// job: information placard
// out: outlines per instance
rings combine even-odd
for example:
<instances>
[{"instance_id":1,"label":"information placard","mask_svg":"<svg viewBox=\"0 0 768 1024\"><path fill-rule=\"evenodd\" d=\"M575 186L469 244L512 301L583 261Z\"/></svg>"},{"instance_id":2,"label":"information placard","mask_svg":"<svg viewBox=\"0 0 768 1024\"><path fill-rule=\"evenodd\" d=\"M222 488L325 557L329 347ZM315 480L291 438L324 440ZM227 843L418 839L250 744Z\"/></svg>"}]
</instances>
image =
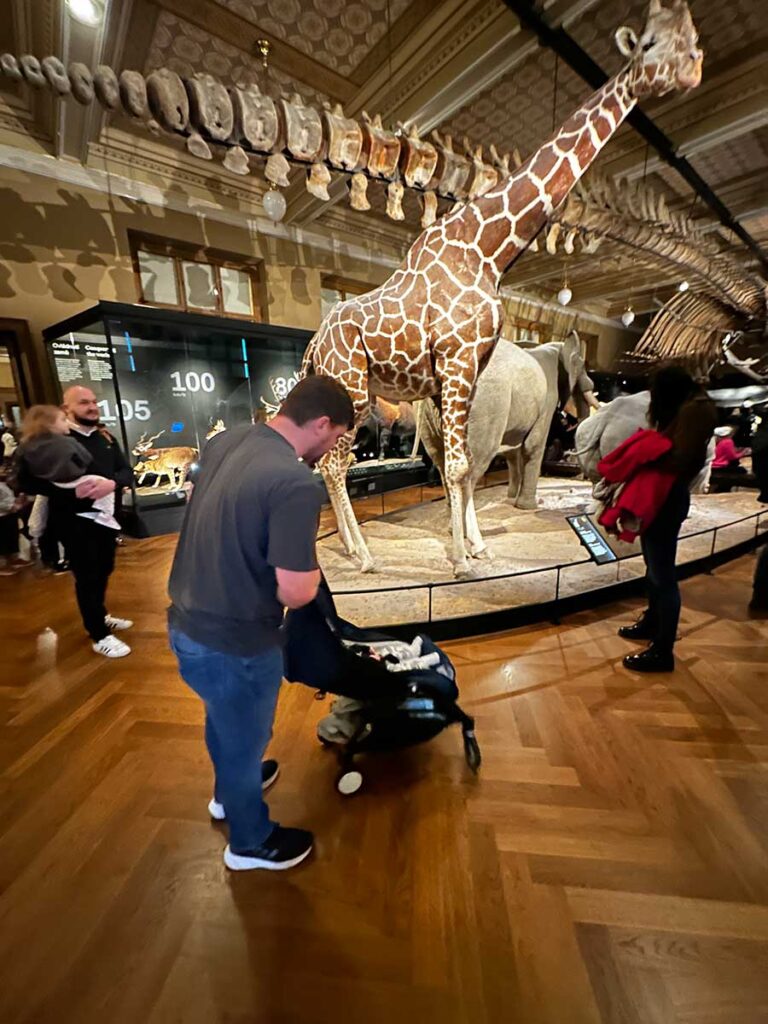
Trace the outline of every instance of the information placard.
<instances>
[{"instance_id":1,"label":"information placard","mask_svg":"<svg viewBox=\"0 0 768 1024\"><path fill-rule=\"evenodd\" d=\"M593 561L599 564L617 561L617 556L610 546L607 540L587 513L579 515L566 516L567 521L578 537L582 544L588 551Z\"/></svg>"}]
</instances>

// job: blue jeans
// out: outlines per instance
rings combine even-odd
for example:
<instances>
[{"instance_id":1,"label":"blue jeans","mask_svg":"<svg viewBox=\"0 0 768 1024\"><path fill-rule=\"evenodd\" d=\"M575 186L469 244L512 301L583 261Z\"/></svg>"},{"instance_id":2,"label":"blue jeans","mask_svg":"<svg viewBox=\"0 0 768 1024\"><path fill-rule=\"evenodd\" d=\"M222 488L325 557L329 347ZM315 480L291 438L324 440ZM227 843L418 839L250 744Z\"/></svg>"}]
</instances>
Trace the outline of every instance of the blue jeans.
<instances>
[{"instance_id":1,"label":"blue jeans","mask_svg":"<svg viewBox=\"0 0 768 1024\"><path fill-rule=\"evenodd\" d=\"M278 646L251 657L241 657L218 652L195 641L182 632L172 629L170 633L170 645L178 660L181 677L203 700L206 710L205 737L215 774L214 798L224 806L229 826L230 846L234 852L244 852L257 848L270 834L274 826L262 796L262 758L270 739L283 669L283 652Z\"/></svg>"},{"instance_id":2,"label":"blue jeans","mask_svg":"<svg viewBox=\"0 0 768 1024\"><path fill-rule=\"evenodd\" d=\"M690 495L687 487L682 481L676 481L664 505L650 527L641 537L641 545L646 567L646 587L649 605L646 618L652 630L654 643L663 650L671 652L676 639L681 609L681 600L676 569L676 557L679 532L690 508Z\"/></svg>"}]
</instances>

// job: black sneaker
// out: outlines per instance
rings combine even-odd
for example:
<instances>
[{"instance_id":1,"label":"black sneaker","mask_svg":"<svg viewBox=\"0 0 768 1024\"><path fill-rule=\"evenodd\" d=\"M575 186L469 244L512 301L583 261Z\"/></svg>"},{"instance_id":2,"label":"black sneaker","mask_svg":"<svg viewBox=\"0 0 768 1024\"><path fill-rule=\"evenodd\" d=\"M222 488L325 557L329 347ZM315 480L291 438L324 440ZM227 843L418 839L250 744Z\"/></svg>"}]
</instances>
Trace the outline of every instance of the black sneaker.
<instances>
[{"instance_id":1,"label":"black sneaker","mask_svg":"<svg viewBox=\"0 0 768 1024\"><path fill-rule=\"evenodd\" d=\"M262 869L277 871L290 869L303 861L312 852L313 836L311 832L302 829L286 828L277 825L264 843L257 849L239 852L233 852L228 844L224 852L224 863L230 870L239 871Z\"/></svg>"},{"instance_id":2,"label":"black sneaker","mask_svg":"<svg viewBox=\"0 0 768 1024\"><path fill-rule=\"evenodd\" d=\"M63 574L69 572L70 568L69 562L65 559L54 563L51 567L54 574Z\"/></svg>"},{"instance_id":3,"label":"black sneaker","mask_svg":"<svg viewBox=\"0 0 768 1024\"><path fill-rule=\"evenodd\" d=\"M269 789L276 780L279 774L279 764L276 760L268 759L262 762L262 791ZM222 821L226 820L226 812L224 806L213 797L209 803L208 810L211 818L217 821Z\"/></svg>"}]
</instances>

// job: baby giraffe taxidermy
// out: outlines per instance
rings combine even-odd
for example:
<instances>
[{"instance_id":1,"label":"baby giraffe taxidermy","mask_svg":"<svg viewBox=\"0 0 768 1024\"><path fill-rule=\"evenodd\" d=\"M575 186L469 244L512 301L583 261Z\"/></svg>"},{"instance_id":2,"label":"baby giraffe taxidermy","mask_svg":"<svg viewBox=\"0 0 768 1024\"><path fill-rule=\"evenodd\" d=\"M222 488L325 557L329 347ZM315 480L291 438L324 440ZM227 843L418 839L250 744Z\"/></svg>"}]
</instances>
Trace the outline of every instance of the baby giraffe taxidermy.
<instances>
[{"instance_id":1,"label":"baby giraffe taxidermy","mask_svg":"<svg viewBox=\"0 0 768 1024\"><path fill-rule=\"evenodd\" d=\"M415 401L440 394L442 431L445 442L445 482L450 498L452 521L452 558L457 576L470 568L465 546L466 524L475 513L466 491L470 464L467 452L467 423L477 377L499 339L503 307L498 293L501 278L533 240L641 98L694 88L700 83L702 60L696 29L684 0L664 8L659 0L651 0L645 28L639 39L630 28L621 27L615 35L620 51L629 59L625 67L580 106L545 145L489 191L449 212L417 237L403 264L381 288L336 304L326 316L306 351L301 372L325 374L344 382L353 400L358 425L366 419L373 395L392 401ZM364 571L375 568L355 517L345 484L348 457L355 435L351 430L320 463L346 551L358 558Z\"/></svg>"}]
</instances>

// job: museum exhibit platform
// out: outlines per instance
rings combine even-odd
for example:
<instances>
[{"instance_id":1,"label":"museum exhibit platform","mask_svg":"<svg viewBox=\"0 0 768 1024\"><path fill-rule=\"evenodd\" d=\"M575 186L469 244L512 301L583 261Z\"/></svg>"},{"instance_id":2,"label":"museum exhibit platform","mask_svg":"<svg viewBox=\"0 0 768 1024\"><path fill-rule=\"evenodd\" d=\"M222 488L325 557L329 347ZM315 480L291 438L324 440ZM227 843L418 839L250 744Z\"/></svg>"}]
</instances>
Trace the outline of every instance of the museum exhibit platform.
<instances>
[{"instance_id":1,"label":"museum exhibit platform","mask_svg":"<svg viewBox=\"0 0 768 1024\"><path fill-rule=\"evenodd\" d=\"M593 510L590 483L545 478L539 484L539 508L531 511L517 510L507 498L506 483L494 484L476 492L477 516L490 558L472 560L469 576L455 579L449 558L450 538L446 501L440 497L373 517L360 527L376 563L376 572L363 574L346 553L336 531L321 535L318 548L321 565L333 591L340 615L360 625L411 635L420 629L439 639L477 635L538 621L558 621L564 614L639 594L645 569L639 545L610 540L619 560L602 566L593 562L567 523L566 516ZM681 532L678 553L679 574L684 577L707 571L768 539L768 506L757 503L754 490L692 496L690 515Z\"/></svg>"}]
</instances>

